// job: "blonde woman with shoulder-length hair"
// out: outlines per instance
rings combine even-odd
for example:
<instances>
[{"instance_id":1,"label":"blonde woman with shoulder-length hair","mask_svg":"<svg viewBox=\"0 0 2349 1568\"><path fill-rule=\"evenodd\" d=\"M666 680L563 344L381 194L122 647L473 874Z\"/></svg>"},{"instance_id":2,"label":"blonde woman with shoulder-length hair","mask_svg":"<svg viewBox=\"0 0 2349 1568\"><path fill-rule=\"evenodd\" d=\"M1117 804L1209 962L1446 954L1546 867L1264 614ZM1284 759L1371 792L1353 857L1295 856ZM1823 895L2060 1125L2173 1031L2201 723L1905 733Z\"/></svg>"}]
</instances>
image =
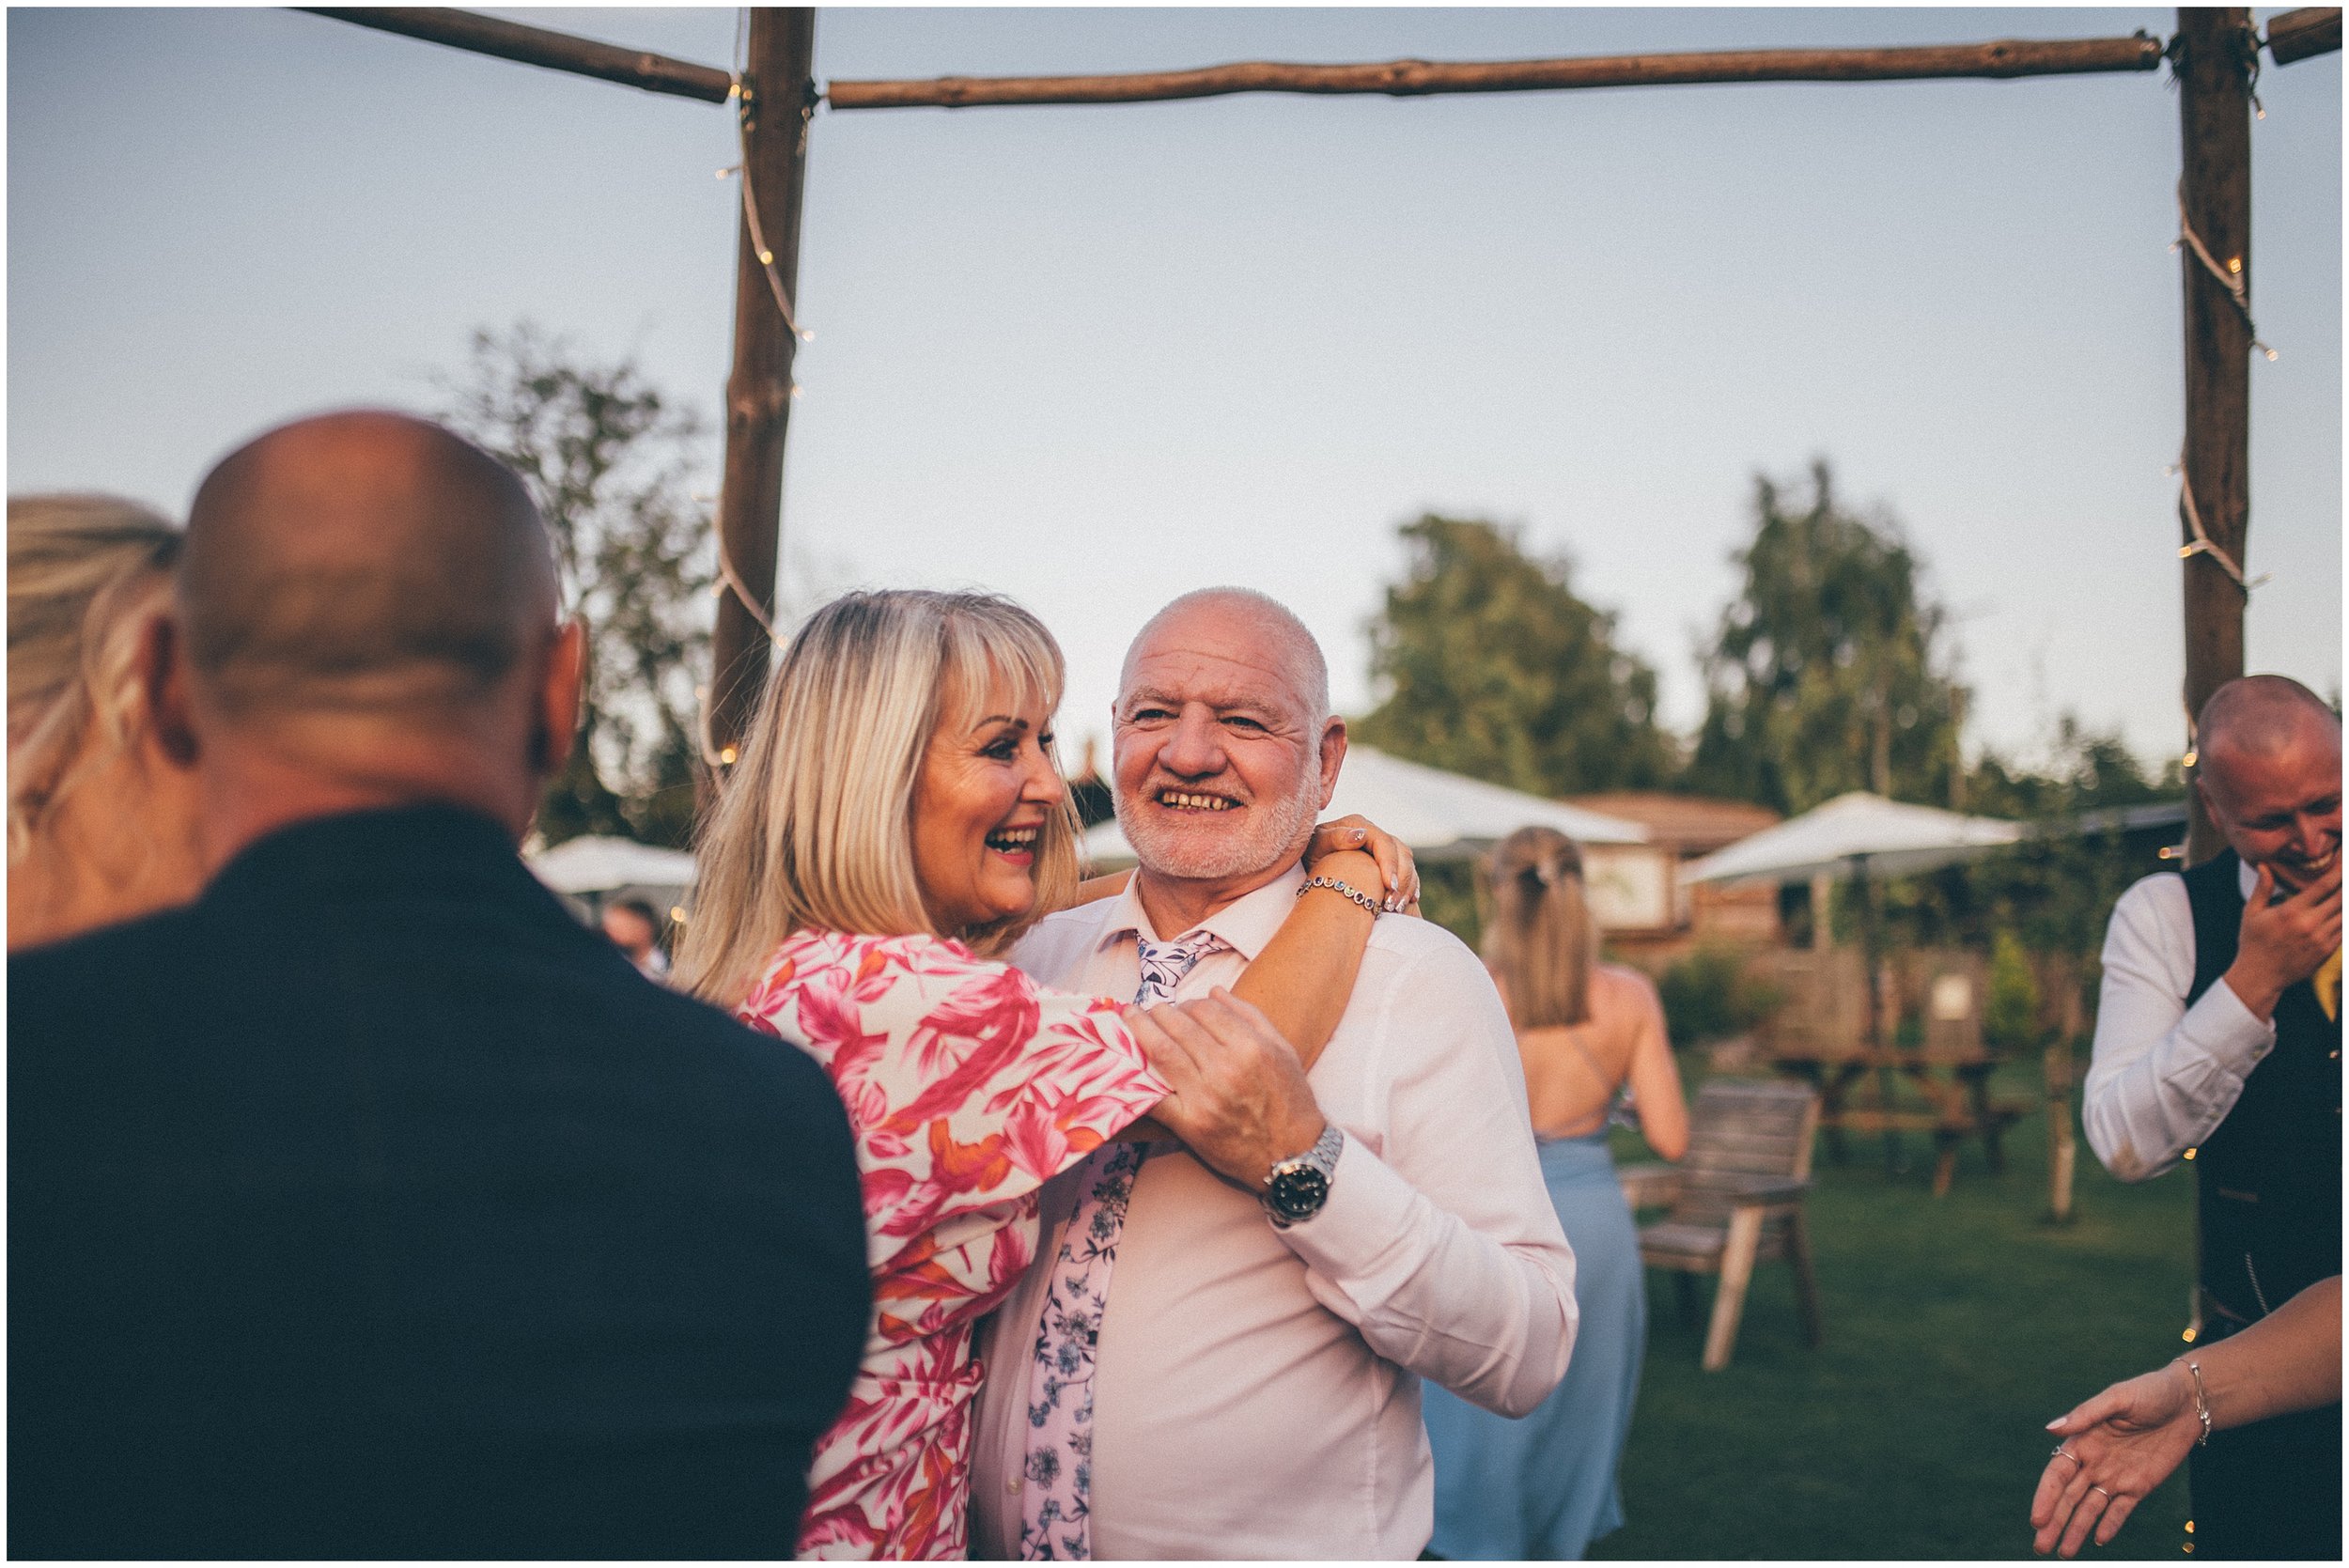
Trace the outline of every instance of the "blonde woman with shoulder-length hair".
<instances>
[{"instance_id":1,"label":"blonde woman with shoulder-length hair","mask_svg":"<svg viewBox=\"0 0 2349 1568\"><path fill-rule=\"evenodd\" d=\"M185 902L200 890L203 873L196 831L196 791L191 768L168 754L155 735L140 678L140 647L149 623L165 610L181 534L169 520L133 503L105 496L62 494L10 498L8 520L8 948L48 943Z\"/></svg>"},{"instance_id":2,"label":"blonde woman with shoulder-length hair","mask_svg":"<svg viewBox=\"0 0 2349 1568\"><path fill-rule=\"evenodd\" d=\"M1688 1147L1688 1113L1655 987L1635 970L1600 962L1579 846L1553 830L1528 827L1501 841L1479 870L1486 918L1482 949L1516 1029L1546 1184L1576 1258L1580 1328L1565 1378L1542 1405L1519 1421L1501 1420L1432 1386L1424 1390L1423 1413L1436 1462L1436 1530L1429 1550L1445 1559L1580 1559L1589 1542L1624 1522L1616 1474L1630 1421L1644 1349L1645 1286L1636 1233L1608 1147L1610 1107L1627 1099L1647 1143L1666 1159L1678 1159Z\"/></svg>"},{"instance_id":3,"label":"blonde woman with shoulder-length hair","mask_svg":"<svg viewBox=\"0 0 2349 1568\"><path fill-rule=\"evenodd\" d=\"M848 1407L816 1449L801 1557L960 1560L966 1553L971 1405L979 1387L972 1331L1033 1261L1041 1184L1139 1126L1165 1092L1112 1000L1044 990L997 956L1026 925L1076 893L1075 822L1050 731L1065 671L1058 645L1029 612L997 596L904 590L847 595L817 611L795 635L766 687L739 759L700 839L696 903L678 953L681 983L817 1058L838 1087L858 1140L878 1314ZM1237 990L1262 1008L1309 1062L1337 1026L1375 917L1333 891L1304 898ZM1317 836L1315 870L1377 899L1386 875L1352 830Z\"/></svg>"},{"instance_id":4,"label":"blonde woman with shoulder-length hair","mask_svg":"<svg viewBox=\"0 0 2349 1568\"><path fill-rule=\"evenodd\" d=\"M695 908L679 948L680 981L711 1001L733 1004L785 935L801 929L951 936L989 955L1039 914L1067 904L1076 885L1075 818L1066 796L1034 812L1031 906L972 929L942 929L926 908L913 860L914 796L930 739L949 717L968 731L998 681L1016 706L1050 712L1064 681L1060 652L1039 622L1010 601L986 596L899 592L848 595L818 613L790 644L768 686L726 789L702 833Z\"/></svg>"}]
</instances>

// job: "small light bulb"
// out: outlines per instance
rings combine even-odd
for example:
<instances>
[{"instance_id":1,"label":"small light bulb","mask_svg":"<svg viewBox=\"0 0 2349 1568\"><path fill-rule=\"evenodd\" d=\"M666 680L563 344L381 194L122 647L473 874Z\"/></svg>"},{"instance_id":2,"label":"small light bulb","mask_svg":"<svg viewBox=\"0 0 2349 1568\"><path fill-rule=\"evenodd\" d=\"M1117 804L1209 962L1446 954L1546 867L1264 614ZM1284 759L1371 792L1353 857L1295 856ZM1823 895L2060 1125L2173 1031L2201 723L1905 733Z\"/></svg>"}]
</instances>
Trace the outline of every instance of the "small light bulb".
<instances>
[{"instance_id":1,"label":"small light bulb","mask_svg":"<svg viewBox=\"0 0 2349 1568\"><path fill-rule=\"evenodd\" d=\"M2199 753L2197 750L2188 750L2181 758L2181 767L2189 768L2196 766Z\"/></svg>"},{"instance_id":2,"label":"small light bulb","mask_svg":"<svg viewBox=\"0 0 2349 1568\"><path fill-rule=\"evenodd\" d=\"M2230 258L2228 268L2230 273L2239 275L2243 270L2242 259L2238 256Z\"/></svg>"},{"instance_id":3,"label":"small light bulb","mask_svg":"<svg viewBox=\"0 0 2349 1568\"><path fill-rule=\"evenodd\" d=\"M774 258L771 251L762 249L757 254L758 260L764 266L772 266Z\"/></svg>"},{"instance_id":4,"label":"small light bulb","mask_svg":"<svg viewBox=\"0 0 2349 1568\"><path fill-rule=\"evenodd\" d=\"M738 753L735 747L729 746L723 749L720 753L720 760L722 765L730 766L736 761Z\"/></svg>"},{"instance_id":5,"label":"small light bulb","mask_svg":"<svg viewBox=\"0 0 2349 1568\"><path fill-rule=\"evenodd\" d=\"M2190 1534L2194 1533L2194 1522L2190 1519L2185 1522L2184 1529L2186 1533Z\"/></svg>"},{"instance_id":6,"label":"small light bulb","mask_svg":"<svg viewBox=\"0 0 2349 1568\"><path fill-rule=\"evenodd\" d=\"M671 920L675 923L680 924L686 924L688 918L686 910L680 906L673 906L669 912Z\"/></svg>"},{"instance_id":7,"label":"small light bulb","mask_svg":"<svg viewBox=\"0 0 2349 1568\"><path fill-rule=\"evenodd\" d=\"M2178 556L2182 559L2189 558L2197 552L2195 545L2187 545L2181 547L2178 551Z\"/></svg>"},{"instance_id":8,"label":"small light bulb","mask_svg":"<svg viewBox=\"0 0 2349 1568\"><path fill-rule=\"evenodd\" d=\"M2196 1340L2196 1331L2189 1327L2182 1332L2182 1339L2185 1343L2191 1343Z\"/></svg>"},{"instance_id":9,"label":"small light bulb","mask_svg":"<svg viewBox=\"0 0 2349 1568\"><path fill-rule=\"evenodd\" d=\"M2189 1147L2183 1152L2183 1157L2187 1160L2191 1160L2195 1158L2198 1152L2198 1147Z\"/></svg>"},{"instance_id":10,"label":"small light bulb","mask_svg":"<svg viewBox=\"0 0 2349 1568\"><path fill-rule=\"evenodd\" d=\"M2271 348L2263 349L2264 357L2271 363L2276 362L2279 357L2278 352Z\"/></svg>"},{"instance_id":11,"label":"small light bulb","mask_svg":"<svg viewBox=\"0 0 2349 1568\"><path fill-rule=\"evenodd\" d=\"M799 329L797 334L800 340L804 343L812 343L816 337L815 332L811 329Z\"/></svg>"}]
</instances>

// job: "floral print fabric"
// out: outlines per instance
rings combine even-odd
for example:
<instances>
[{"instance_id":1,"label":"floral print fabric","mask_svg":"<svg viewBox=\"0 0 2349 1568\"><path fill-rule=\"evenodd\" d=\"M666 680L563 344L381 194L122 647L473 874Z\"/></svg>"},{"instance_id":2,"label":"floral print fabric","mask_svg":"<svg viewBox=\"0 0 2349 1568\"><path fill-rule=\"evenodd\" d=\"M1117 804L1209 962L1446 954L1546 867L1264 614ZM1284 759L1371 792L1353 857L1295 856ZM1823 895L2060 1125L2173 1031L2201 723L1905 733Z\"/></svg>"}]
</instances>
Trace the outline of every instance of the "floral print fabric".
<instances>
[{"instance_id":1,"label":"floral print fabric","mask_svg":"<svg viewBox=\"0 0 2349 1568\"><path fill-rule=\"evenodd\" d=\"M1117 1017L1117 1002L1043 990L1019 971L940 937L800 932L784 941L737 1012L744 1021L801 1047L828 1069L856 1133L878 1318L846 1410L817 1448L799 1547L801 1558L959 1559L966 1555L971 1412L983 1371L972 1358L973 1325L1020 1280L1036 1248L1038 1189L1151 1109L1167 1092Z\"/></svg>"}]
</instances>

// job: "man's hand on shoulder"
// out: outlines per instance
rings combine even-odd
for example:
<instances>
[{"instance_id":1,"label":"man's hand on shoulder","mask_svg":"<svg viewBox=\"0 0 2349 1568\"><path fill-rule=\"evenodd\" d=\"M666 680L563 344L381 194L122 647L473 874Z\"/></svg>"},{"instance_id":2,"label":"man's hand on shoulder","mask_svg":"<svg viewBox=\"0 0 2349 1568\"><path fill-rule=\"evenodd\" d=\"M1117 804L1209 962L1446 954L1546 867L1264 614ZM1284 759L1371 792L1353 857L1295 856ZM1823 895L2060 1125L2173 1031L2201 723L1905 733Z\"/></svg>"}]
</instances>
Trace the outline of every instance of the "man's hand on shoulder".
<instances>
[{"instance_id":1,"label":"man's hand on shoulder","mask_svg":"<svg viewBox=\"0 0 2349 1568\"><path fill-rule=\"evenodd\" d=\"M1272 1165L1308 1151L1327 1126L1295 1050L1259 1009L1218 986L1205 999L1123 1013L1154 1068L1173 1090L1152 1114L1211 1169L1258 1194Z\"/></svg>"},{"instance_id":2,"label":"man's hand on shoulder","mask_svg":"<svg viewBox=\"0 0 2349 1568\"><path fill-rule=\"evenodd\" d=\"M2263 1020L2270 1017L2283 990L2311 976L2341 945L2342 871L2338 861L2325 876L2285 899L2272 903L2275 878L2266 865L2257 867L2257 881L2244 908L2236 957L2224 979L2248 1010Z\"/></svg>"}]
</instances>

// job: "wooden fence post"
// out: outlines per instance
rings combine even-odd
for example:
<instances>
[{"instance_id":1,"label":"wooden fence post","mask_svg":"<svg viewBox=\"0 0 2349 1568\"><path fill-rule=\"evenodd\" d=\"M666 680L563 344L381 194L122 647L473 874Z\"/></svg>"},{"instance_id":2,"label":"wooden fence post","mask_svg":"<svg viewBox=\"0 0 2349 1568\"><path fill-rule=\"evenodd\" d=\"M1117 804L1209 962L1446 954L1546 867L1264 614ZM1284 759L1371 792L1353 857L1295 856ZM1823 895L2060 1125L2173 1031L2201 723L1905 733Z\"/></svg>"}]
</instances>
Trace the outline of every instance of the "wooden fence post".
<instances>
[{"instance_id":1,"label":"wooden fence post","mask_svg":"<svg viewBox=\"0 0 2349 1568\"><path fill-rule=\"evenodd\" d=\"M733 762L768 669L775 596L785 452L797 335L776 294L795 303L807 136L813 107L812 58L815 13L812 8L754 8L751 11L745 80L743 179L757 230L747 209L739 226L733 366L727 386L724 469L717 520L723 567L730 567L738 590L721 595L713 638L708 725L710 749L723 767Z\"/></svg>"},{"instance_id":2,"label":"wooden fence post","mask_svg":"<svg viewBox=\"0 0 2349 1568\"><path fill-rule=\"evenodd\" d=\"M2077 1142L2072 1122L2076 1037L2069 1033L2060 1033L2046 1047L2045 1066L2049 1148L2048 1167L2050 1216L2058 1222L2070 1221L2076 1172Z\"/></svg>"},{"instance_id":3,"label":"wooden fence post","mask_svg":"<svg viewBox=\"0 0 2349 1568\"><path fill-rule=\"evenodd\" d=\"M2185 698L2189 725L2216 687L2243 674L2245 590L2220 563L2219 555L2245 571L2248 517L2248 364L2251 337L2248 313L2211 265L2239 283L2248 307L2251 277L2250 240L2249 75L2257 61L2257 39L2246 8L2180 8L2176 40L2182 141L2180 198L2188 238L2179 248L2184 278L2185 468L2181 512L2182 545L2196 544L2195 516L2213 548L2184 559ZM2224 846L2196 791L2189 791L2188 864L2199 863Z\"/></svg>"}]
</instances>

